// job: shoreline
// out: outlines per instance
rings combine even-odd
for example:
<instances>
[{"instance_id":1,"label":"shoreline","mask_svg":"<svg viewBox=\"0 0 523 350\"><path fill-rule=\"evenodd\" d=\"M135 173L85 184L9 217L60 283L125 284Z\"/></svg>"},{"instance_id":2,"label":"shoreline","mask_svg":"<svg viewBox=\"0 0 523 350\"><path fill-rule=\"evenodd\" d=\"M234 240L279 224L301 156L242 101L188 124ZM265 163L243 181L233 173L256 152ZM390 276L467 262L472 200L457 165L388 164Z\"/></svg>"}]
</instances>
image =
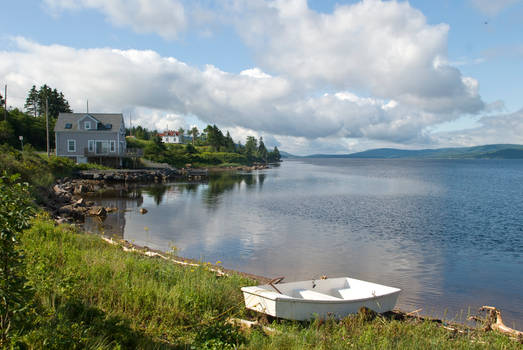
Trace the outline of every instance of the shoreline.
<instances>
[{"instance_id":1,"label":"shoreline","mask_svg":"<svg viewBox=\"0 0 523 350\"><path fill-rule=\"evenodd\" d=\"M141 246L123 239L116 240L110 237L102 235L97 235L108 244L121 247L126 252L134 252L152 258L158 258L177 265L197 267L206 267L209 271L214 273L219 277L229 277L232 275L238 275L255 281L261 284L266 284L271 280L270 278L223 267L218 265L200 261L190 258L186 258L157 249L153 249L146 246ZM442 328L450 332L463 334L467 332L477 331L479 327L475 327L470 324L449 320L431 317L426 315L420 314L421 309L414 310L409 312L397 308L384 313L378 313L368 309L361 309L357 312L365 317L374 317L379 314L390 320L404 321L414 320L438 324ZM478 325L484 321L483 331L494 330L506 335L523 344L523 333L517 330L507 327L502 321L500 311L491 306L483 306L478 312L487 311L487 317L485 320L475 315L469 317L468 322L474 322ZM259 321L253 320L231 319L232 322L248 324L248 328L260 325ZM268 320L278 320L278 318L258 313L257 318L264 317ZM84 234L89 234L88 232L80 231ZM275 330L269 329L271 333ZM306 323L310 321L303 321Z\"/></svg>"},{"instance_id":2,"label":"shoreline","mask_svg":"<svg viewBox=\"0 0 523 350\"><path fill-rule=\"evenodd\" d=\"M95 193L100 190L113 189L119 186L127 186L126 181L119 180L113 181L109 181L106 179L66 179L57 181L50 192L55 195L55 199L60 203L60 200L65 201L66 204L59 206L47 205L43 207L51 210L54 221L58 224L69 222L77 223L85 218L85 216L97 216L102 218L112 211L119 210L118 208L106 208L94 205L89 199L89 195ZM159 257L165 259L166 254L171 259L175 259L177 263L202 266L204 265L216 271L220 271L224 274L234 274L251 279L261 284L265 284L271 279L264 276L252 274L237 270L229 269L223 267L215 264L207 263L194 259L184 257L171 254L161 250L135 244L125 240L120 240L116 241L103 235L98 235L107 242L112 241L126 249L139 252L150 257ZM408 312L398 309L394 311L403 317L412 317L424 320L428 320L448 324L457 322L455 321L441 320L427 316L420 315L421 309ZM224 169L219 167L223 171L236 171L244 167L229 167ZM130 181L133 183L152 183L147 181ZM456 323L467 327L471 326L465 322L463 323ZM92 234L81 229L80 231L85 234Z\"/></svg>"}]
</instances>

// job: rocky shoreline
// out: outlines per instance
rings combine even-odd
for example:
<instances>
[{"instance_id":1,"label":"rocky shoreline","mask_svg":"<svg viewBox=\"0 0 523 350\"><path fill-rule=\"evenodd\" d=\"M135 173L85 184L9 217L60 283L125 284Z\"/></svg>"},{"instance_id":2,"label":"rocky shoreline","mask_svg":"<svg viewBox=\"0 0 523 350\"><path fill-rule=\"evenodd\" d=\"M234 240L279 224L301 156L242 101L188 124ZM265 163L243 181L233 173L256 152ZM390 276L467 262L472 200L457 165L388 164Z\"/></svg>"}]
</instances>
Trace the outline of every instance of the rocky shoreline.
<instances>
[{"instance_id":1,"label":"rocky shoreline","mask_svg":"<svg viewBox=\"0 0 523 350\"><path fill-rule=\"evenodd\" d=\"M74 178L65 178L57 180L49 192L44 202L44 206L58 223L79 221L83 221L86 216L97 216L103 218L109 213L118 210L118 208L114 208L98 206L93 202L85 199L101 190L110 189L126 188L128 184L145 183L159 183L179 180L200 182L208 180L208 175L206 170L194 169L184 169L180 170L172 169L145 169L143 170L96 170L82 171L77 173Z\"/></svg>"},{"instance_id":2,"label":"rocky shoreline","mask_svg":"<svg viewBox=\"0 0 523 350\"><path fill-rule=\"evenodd\" d=\"M78 172L71 178L58 179L49 192L44 202L44 206L58 223L68 222L83 221L86 216L96 216L103 218L109 213L117 210L119 208L101 207L86 199L100 190L111 189L125 189L128 184L147 183L161 183L171 181L183 181L198 182L207 181L209 177L209 172L232 171L253 171L270 168L264 164L255 164L251 166L238 166L195 169L189 167L182 169L163 168L155 169L128 169L106 170L87 170Z\"/></svg>"}]
</instances>

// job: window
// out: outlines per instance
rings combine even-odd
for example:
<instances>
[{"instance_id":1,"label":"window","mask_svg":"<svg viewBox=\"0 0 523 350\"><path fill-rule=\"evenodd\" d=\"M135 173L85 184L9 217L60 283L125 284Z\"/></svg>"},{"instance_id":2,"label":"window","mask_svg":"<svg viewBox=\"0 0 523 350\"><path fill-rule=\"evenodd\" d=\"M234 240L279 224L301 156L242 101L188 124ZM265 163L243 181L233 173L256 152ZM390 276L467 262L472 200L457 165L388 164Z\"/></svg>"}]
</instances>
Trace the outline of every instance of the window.
<instances>
[{"instance_id":1,"label":"window","mask_svg":"<svg viewBox=\"0 0 523 350\"><path fill-rule=\"evenodd\" d=\"M107 154L109 151L109 142L107 141L96 141L96 146L95 144L96 150L96 154Z\"/></svg>"},{"instance_id":2,"label":"window","mask_svg":"<svg viewBox=\"0 0 523 350\"><path fill-rule=\"evenodd\" d=\"M70 123L66 123L65 125L65 129L72 129L72 124Z\"/></svg>"},{"instance_id":3,"label":"window","mask_svg":"<svg viewBox=\"0 0 523 350\"><path fill-rule=\"evenodd\" d=\"M88 140L88 152L94 152L95 150L95 140Z\"/></svg>"},{"instance_id":4,"label":"window","mask_svg":"<svg viewBox=\"0 0 523 350\"><path fill-rule=\"evenodd\" d=\"M110 152L115 152L115 142L116 141L112 140L110 142Z\"/></svg>"},{"instance_id":5,"label":"window","mask_svg":"<svg viewBox=\"0 0 523 350\"><path fill-rule=\"evenodd\" d=\"M67 143L68 152L76 152L76 140L68 140Z\"/></svg>"},{"instance_id":6,"label":"window","mask_svg":"<svg viewBox=\"0 0 523 350\"><path fill-rule=\"evenodd\" d=\"M89 121L85 121L84 124L84 129L89 130L91 129L91 122Z\"/></svg>"}]
</instances>

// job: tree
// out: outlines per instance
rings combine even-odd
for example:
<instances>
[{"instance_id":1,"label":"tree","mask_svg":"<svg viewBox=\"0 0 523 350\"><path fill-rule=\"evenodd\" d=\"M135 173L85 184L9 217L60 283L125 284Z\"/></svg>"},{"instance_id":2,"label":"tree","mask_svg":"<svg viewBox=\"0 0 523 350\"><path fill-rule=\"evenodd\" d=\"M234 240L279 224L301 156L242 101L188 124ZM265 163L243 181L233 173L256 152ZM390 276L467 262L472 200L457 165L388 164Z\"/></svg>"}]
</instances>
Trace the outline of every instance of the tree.
<instances>
[{"instance_id":1,"label":"tree","mask_svg":"<svg viewBox=\"0 0 523 350\"><path fill-rule=\"evenodd\" d=\"M277 162L281 161L281 156L279 151L277 147L275 146L273 150L274 151L269 152L268 159L269 162Z\"/></svg>"},{"instance_id":2,"label":"tree","mask_svg":"<svg viewBox=\"0 0 523 350\"><path fill-rule=\"evenodd\" d=\"M72 110L63 93L44 84L37 91L35 86L33 86L28 93L24 107L28 113L30 113L36 117L45 115L46 103L46 99L48 105L49 117L56 118L60 112L70 113Z\"/></svg>"},{"instance_id":3,"label":"tree","mask_svg":"<svg viewBox=\"0 0 523 350\"><path fill-rule=\"evenodd\" d=\"M192 143L194 146L195 140L197 137L199 132L197 127L195 125L190 131L190 132L192 136Z\"/></svg>"},{"instance_id":4,"label":"tree","mask_svg":"<svg viewBox=\"0 0 523 350\"><path fill-rule=\"evenodd\" d=\"M34 117L37 117L39 98L39 94L37 90L35 85L34 84L28 93L24 107L27 113L34 115Z\"/></svg>"},{"instance_id":5,"label":"tree","mask_svg":"<svg viewBox=\"0 0 523 350\"><path fill-rule=\"evenodd\" d=\"M236 151L236 148L233 140L228 130L225 139L225 148L226 152L231 152L231 153Z\"/></svg>"},{"instance_id":6,"label":"tree","mask_svg":"<svg viewBox=\"0 0 523 350\"><path fill-rule=\"evenodd\" d=\"M4 120L0 121L0 144L11 143L12 136L14 132L9 121L2 121Z\"/></svg>"},{"instance_id":7,"label":"tree","mask_svg":"<svg viewBox=\"0 0 523 350\"><path fill-rule=\"evenodd\" d=\"M0 94L0 107L4 107L5 101L1 93Z\"/></svg>"},{"instance_id":8,"label":"tree","mask_svg":"<svg viewBox=\"0 0 523 350\"><path fill-rule=\"evenodd\" d=\"M248 159L251 161L256 158L257 148L257 141L255 137L253 136L247 136L247 138L245 146L245 153Z\"/></svg>"},{"instance_id":9,"label":"tree","mask_svg":"<svg viewBox=\"0 0 523 350\"><path fill-rule=\"evenodd\" d=\"M211 126L212 125L208 125L204 130L207 136L207 143L211 146L213 150L217 151L219 150L221 146L225 146L225 138L223 134L219 128L215 125Z\"/></svg>"},{"instance_id":10,"label":"tree","mask_svg":"<svg viewBox=\"0 0 523 350\"><path fill-rule=\"evenodd\" d=\"M264 144L263 139L260 135L259 143L257 151L257 157L261 159L263 162L267 162L268 154L268 152Z\"/></svg>"}]
</instances>

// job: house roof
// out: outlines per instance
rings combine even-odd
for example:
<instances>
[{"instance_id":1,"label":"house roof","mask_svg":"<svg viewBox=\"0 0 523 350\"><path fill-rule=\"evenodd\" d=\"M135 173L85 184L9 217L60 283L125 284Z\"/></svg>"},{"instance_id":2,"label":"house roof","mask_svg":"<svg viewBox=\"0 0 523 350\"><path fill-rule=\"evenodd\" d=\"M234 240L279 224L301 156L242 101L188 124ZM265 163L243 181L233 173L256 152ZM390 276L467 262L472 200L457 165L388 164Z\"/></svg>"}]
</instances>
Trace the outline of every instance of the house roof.
<instances>
[{"instance_id":1,"label":"house roof","mask_svg":"<svg viewBox=\"0 0 523 350\"><path fill-rule=\"evenodd\" d=\"M162 137L167 136L179 136L180 133L177 131L172 131L168 130L163 133L159 133L158 136Z\"/></svg>"},{"instance_id":2,"label":"house roof","mask_svg":"<svg viewBox=\"0 0 523 350\"><path fill-rule=\"evenodd\" d=\"M71 132L93 132L93 131L106 133L111 132L117 132L124 123L123 116L121 113L60 113L56 122L54 130L56 132L62 131ZM104 125L112 124L112 129L105 129L79 130L78 127L78 122L86 116L93 118ZM71 128L66 128L66 124L71 124Z\"/></svg>"}]
</instances>

